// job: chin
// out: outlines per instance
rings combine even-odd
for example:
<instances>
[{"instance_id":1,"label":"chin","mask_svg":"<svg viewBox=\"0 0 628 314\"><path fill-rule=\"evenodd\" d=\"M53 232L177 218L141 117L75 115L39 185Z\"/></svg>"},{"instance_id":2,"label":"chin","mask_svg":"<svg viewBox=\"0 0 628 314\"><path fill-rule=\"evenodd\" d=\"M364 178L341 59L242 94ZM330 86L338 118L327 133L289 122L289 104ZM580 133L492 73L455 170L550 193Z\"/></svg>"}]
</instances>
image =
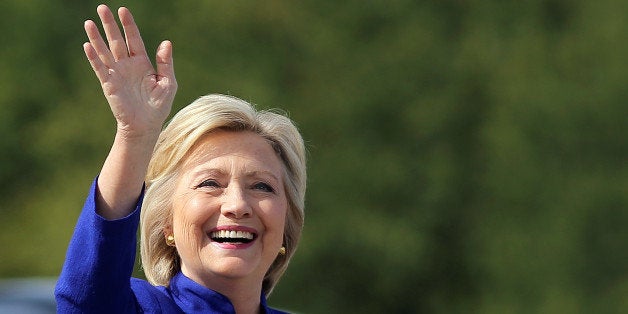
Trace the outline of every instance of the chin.
<instances>
[{"instance_id":1,"label":"chin","mask_svg":"<svg viewBox=\"0 0 628 314\"><path fill-rule=\"evenodd\" d=\"M259 262L244 259L240 257L227 256L229 257L223 257L218 260L211 261L211 264L207 265L206 270L218 276L235 279L238 278L243 278L253 276L259 276L258 272L259 268ZM265 272L265 270L261 275L262 279Z\"/></svg>"}]
</instances>

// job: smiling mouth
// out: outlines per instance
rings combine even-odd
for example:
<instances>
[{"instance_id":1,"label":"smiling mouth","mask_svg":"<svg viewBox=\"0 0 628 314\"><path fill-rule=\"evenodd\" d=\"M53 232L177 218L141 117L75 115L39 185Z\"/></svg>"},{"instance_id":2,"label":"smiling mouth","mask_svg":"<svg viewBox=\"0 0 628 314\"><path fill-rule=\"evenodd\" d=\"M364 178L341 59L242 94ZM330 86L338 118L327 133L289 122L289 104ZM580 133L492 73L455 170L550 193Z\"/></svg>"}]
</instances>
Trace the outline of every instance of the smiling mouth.
<instances>
[{"instance_id":1,"label":"smiling mouth","mask_svg":"<svg viewBox=\"0 0 628 314\"><path fill-rule=\"evenodd\" d=\"M210 238L214 241L220 243L244 243L244 244L252 242L255 238L255 234L245 231L224 230L215 231L210 233Z\"/></svg>"}]
</instances>

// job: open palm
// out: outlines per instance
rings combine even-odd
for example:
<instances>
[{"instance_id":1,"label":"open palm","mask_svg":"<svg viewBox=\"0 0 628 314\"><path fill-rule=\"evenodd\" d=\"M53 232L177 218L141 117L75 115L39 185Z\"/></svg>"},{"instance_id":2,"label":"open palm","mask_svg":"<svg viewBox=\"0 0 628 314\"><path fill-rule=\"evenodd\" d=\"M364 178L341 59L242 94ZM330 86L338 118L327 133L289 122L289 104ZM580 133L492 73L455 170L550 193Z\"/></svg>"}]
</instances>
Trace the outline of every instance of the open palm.
<instances>
[{"instance_id":1,"label":"open palm","mask_svg":"<svg viewBox=\"0 0 628 314\"><path fill-rule=\"evenodd\" d=\"M120 31L112 13L106 5L100 5L97 10L107 38L108 45L103 39L95 23L90 20L85 22L85 30L90 41L84 44L84 51L93 69L101 84L105 96L118 125L118 130L127 136L136 137L159 132L163 123L169 114L177 87L173 66L172 51L172 44L168 41L162 42L156 51L156 71L148 57L138 29L129 10L125 8L119 8L118 13L124 32L125 38Z\"/></svg>"}]
</instances>

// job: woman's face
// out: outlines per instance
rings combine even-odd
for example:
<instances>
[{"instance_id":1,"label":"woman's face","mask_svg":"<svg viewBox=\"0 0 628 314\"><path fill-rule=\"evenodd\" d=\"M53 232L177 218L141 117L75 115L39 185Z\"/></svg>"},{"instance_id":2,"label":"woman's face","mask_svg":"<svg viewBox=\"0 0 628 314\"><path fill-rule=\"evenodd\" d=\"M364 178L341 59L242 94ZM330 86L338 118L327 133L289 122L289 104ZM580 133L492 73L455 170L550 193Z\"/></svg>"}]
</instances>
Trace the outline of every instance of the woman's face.
<instances>
[{"instance_id":1,"label":"woman's face","mask_svg":"<svg viewBox=\"0 0 628 314\"><path fill-rule=\"evenodd\" d=\"M196 144L186 158L173 197L173 224L165 232L173 232L180 257L182 273L197 282L208 287L218 279L245 279L260 283L282 246L284 227L288 205L283 179L283 166L278 156L267 140L252 132L239 132L217 131L207 135Z\"/></svg>"}]
</instances>

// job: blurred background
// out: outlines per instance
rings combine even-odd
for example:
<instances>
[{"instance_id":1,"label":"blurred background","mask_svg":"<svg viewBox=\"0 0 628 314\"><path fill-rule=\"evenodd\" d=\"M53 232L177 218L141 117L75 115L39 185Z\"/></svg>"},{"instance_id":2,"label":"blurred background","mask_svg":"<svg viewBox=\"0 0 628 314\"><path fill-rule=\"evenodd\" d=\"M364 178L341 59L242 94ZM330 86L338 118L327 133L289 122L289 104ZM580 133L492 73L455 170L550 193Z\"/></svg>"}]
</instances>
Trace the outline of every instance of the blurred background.
<instances>
[{"instance_id":1,"label":"blurred background","mask_svg":"<svg viewBox=\"0 0 628 314\"><path fill-rule=\"evenodd\" d=\"M179 88L174 111L207 93L231 94L256 104L260 108L283 108L298 123L309 149L309 176L305 228L299 252L268 302L275 307L302 313L619 313L628 311L628 40L628 2L608 0L469 1L453 0L425 1L198 1L107 1L111 7L128 6L136 17L151 56L160 40L172 39ZM57 277L75 223L90 184L98 172L113 139L115 123L80 45L85 41L83 20L96 18L97 1L0 1L0 262L0 278Z\"/></svg>"}]
</instances>

